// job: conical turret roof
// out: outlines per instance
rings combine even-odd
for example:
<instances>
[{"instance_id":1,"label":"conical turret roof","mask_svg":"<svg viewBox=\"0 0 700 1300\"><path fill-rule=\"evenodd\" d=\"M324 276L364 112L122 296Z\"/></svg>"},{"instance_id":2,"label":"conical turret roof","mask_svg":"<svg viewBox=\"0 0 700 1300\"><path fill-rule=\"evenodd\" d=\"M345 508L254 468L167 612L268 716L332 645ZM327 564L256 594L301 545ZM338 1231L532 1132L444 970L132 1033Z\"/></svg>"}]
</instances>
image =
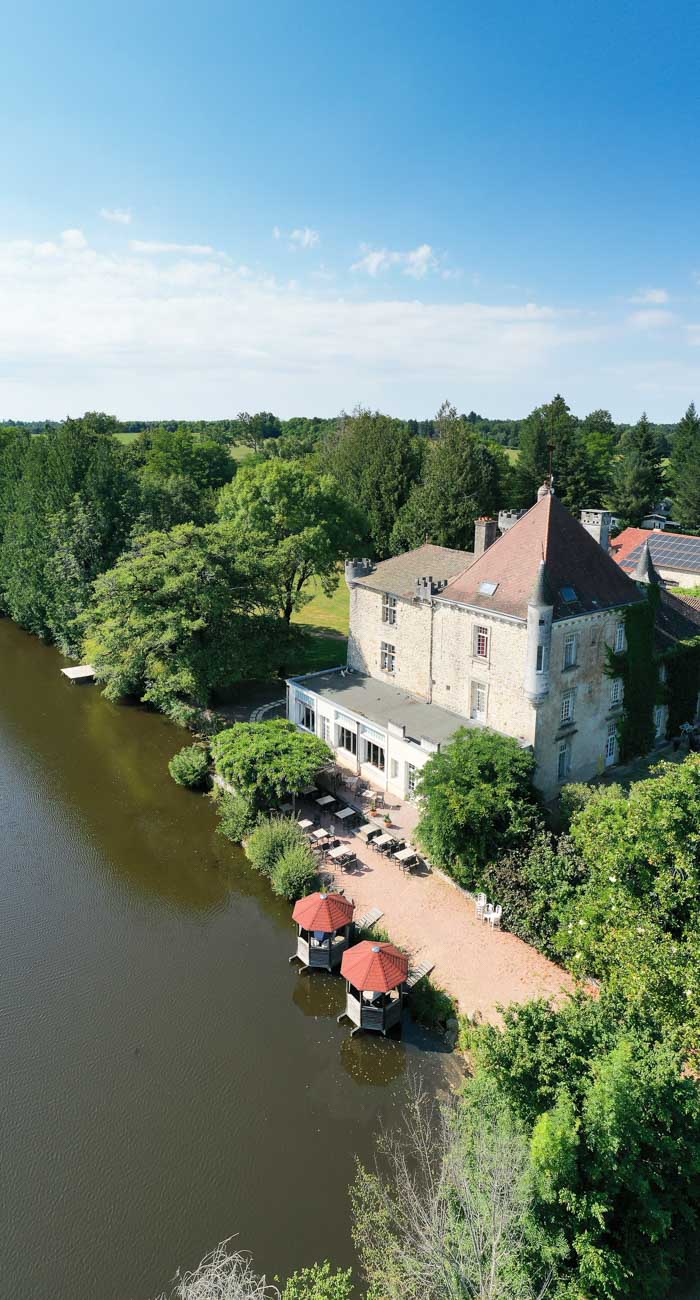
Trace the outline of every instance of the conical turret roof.
<instances>
[{"instance_id":1,"label":"conical turret roof","mask_svg":"<svg viewBox=\"0 0 700 1300\"><path fill-rule=\"evenodd\" d=\"M634 582L650 585L660 585L660 579L653 562L648 540L644 544L634 569L631 575Z\"/></svg>"}]
</instances>

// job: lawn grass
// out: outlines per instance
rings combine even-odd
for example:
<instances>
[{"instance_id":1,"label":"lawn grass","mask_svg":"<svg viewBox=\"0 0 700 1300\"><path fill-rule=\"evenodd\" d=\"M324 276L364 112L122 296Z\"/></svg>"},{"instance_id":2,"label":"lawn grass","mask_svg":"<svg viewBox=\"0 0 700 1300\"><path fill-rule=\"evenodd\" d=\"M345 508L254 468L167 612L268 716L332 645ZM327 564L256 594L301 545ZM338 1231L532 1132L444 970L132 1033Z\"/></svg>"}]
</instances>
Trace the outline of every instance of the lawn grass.
<instances>
[{"instance_id":1,"label":"lawn grass","mask_svg":"<svg viewBox=\"0 0 700 1300\"><path fill-rule=\"evenodd\" d=\"M330 597L324 595L319 581L315 578L309 585L308 590L313 593L311 601L293 616L293 622L306 628L318 629L320 631L333 631L347 638L349 627L349 589L341 573L337 588Z\"/></svg>"},{"instance_id":2,"label":"lawn grass","mask_svg":"<svg viewBox=\"0 0 700 1300\"><path fill-rule=\"evenodd\" d=\"M291 653L285 666L286 674L290 676L296 676L330 669L345 665L347 656L347 642L339 637L326 637L318 635L305 635L300 640L298 647Z\"/></svg>"}]
</instances>

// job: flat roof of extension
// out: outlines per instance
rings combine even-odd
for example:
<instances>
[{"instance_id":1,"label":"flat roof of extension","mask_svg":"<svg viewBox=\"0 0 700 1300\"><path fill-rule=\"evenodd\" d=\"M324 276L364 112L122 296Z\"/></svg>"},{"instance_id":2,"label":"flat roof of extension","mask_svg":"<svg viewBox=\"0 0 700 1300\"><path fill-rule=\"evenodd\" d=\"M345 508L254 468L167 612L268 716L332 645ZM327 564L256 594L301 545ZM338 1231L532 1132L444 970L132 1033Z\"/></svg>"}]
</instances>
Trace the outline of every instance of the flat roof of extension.
<instances>
[{"instance_id":1,"label":"flat roof of extension","mask_svg":"<svg viewBox=\"0 0 700 1300\"><path fill-rule=\"evenodd\" d=\"M406 738L419 743L422 737L438 745L447 742L459 728L481 726L475 721L410 696L393 685L350 670L335 670L289 679L291 683L313 692L337 707L358 715L371 724L385 728L389 722L405 728Z\"/></svg>"}]
</instances>

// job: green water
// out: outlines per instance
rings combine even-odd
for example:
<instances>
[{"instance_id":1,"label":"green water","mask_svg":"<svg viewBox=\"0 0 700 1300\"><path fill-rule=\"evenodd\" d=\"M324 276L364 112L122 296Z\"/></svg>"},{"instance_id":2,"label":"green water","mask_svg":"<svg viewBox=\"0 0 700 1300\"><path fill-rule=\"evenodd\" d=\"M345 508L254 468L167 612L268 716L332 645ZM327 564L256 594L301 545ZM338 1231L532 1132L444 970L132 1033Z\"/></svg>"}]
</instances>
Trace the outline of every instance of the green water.
<instances>
[{"instance_id":1,"label":"green water","mask_svg":"<svg viewBox=\"0 0 700 1300\"><path fill-rule=\"evenodd\" d=\"M443 1086L445 1059L409 1026L401 1043L350 1036L334 1019L342 1006L342 987L336 978L298 975L286 960L295 946L288 906L276 902L239 853L217 834L209 801L176 788L165 766L184 736L156 715L103 701L96 687L72 687L60 675L58 653L0 619L0 1020L2 1156L2 1295L23 1300L144 1300L164 1290L178 1266L191 1266L219 1240L234 1233L270 1277L326 1256L352 1263L347 1193L356 1154L369 1161L376 1124L397 1120L408 1075L417 1069L434 1088Z\"/></svg>"}]
</instances>

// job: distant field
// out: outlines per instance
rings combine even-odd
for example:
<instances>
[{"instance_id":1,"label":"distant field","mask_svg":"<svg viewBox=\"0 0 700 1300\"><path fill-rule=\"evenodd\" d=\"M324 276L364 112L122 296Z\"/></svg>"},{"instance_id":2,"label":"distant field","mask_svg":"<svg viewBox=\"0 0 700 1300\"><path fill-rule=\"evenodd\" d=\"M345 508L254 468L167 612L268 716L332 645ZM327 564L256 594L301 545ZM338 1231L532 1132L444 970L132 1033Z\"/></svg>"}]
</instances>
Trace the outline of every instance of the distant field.
<instances>
[{"instance_id":1,"label":"distant field","mask_svg":"<svg viewBox=\"0 0 700 1300\"><path fill-rule=\"evenodd\" d=\"M114 435L117 440L123 444L126 445L134 441L139 435L135 432L121 432Z\"/></svg>"},{"instance_id":2,"label":"distant field","mask_svg":"<svg viewBox=\"0 0 700 1300\"><path fill-rule=\"evenodd\" d=\"M251 454L251 448L241 445L235 445L230 448L230 455L239 463ZM121 432L114 435L118 441L125 445L132 443L140 435L135 432Z\"/></svg>"},{"instance_id":3,"label":"distant field","mask_svg":"<svg viewBox=\"0 0 700 1300\"><path fill-rule=\"evenodd\" d=\"M312 600L303 609L293 616L293 622L311 628L325 631L330 630L347 637L349 626L349 590L342 574L337 588L331 597L325 596L318 581L314 580L310 587L314 594Z\"/></svg>"},{"instance_id":4,"label":"distant field","mask_svg":"<svg viewBox=\"0 0 700 1300\"><path fill-rule=\"evenodd\" d=\"M507 457L511 464L517 463L519 456L519 450L516 448L504 447L503 449Z\"/></svg>"}]
</instances>

